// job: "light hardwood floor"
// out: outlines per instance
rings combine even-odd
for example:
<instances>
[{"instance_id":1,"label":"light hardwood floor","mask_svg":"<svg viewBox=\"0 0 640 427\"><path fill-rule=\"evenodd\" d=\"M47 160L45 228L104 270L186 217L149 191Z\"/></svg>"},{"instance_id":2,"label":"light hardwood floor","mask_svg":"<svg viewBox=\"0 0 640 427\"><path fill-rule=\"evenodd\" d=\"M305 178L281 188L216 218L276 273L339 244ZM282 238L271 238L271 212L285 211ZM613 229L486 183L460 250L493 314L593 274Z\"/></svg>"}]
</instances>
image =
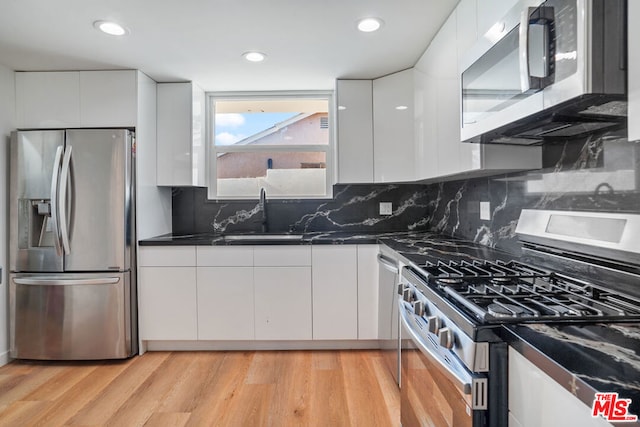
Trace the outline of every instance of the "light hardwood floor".
<instances>
[{"instance_id":1,"label":"light hardwood floor","mask_svg":"<svg viewBox=\"0 0 640 427\"><path fill-rule=\"evenodd\" d=\"M126 361L101 362L53 363L16 361L0 368L0 426L104 426L279 426L399 426L399 395L379 351L361 351L271 351L249 352L150 352Z\"/></svg>"}]
</instances>

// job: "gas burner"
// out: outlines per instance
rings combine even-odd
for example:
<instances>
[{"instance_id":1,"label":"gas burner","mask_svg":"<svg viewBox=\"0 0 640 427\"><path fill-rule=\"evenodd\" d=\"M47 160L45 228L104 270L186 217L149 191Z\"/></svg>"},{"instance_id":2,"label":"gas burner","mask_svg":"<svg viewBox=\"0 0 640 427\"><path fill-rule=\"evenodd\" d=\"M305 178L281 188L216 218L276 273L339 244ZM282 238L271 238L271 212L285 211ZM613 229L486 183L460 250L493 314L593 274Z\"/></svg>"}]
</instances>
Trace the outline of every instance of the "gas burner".
<instances>
[{"instance_id":1,"label":"gas burner","mask_svg":"<svg viewBox=\"0 0 640 427\"><path fill-rule=\"evenodd\" d=\"M453 285L460 284L464 282L463 279L459 278L451 277L440 277L436 279L436 283L443 285Z\"/></svg>"},{"instance_id":2,"label":"gas burner","mask_svg":"<svg viewBox=\"0 0 640 427\"><path fill-rule=\"evenodd\" d=\"M501 276L491 277L490 280L491 282L497 284L508 284L514 282L516 279L513 277Z\"/></svg>"},{"instance_id":3,"label":"gas burner","mask_svg":"<svg viewBox=\"0 0 640 427\"><path fill-rule=\"evenodd\" d=\"M503 303L493 303L487 306L487 310L489 314L495 317L517 317L524 314L525 310L523 308L513 304Z\"/></svg>"}]
</instances>

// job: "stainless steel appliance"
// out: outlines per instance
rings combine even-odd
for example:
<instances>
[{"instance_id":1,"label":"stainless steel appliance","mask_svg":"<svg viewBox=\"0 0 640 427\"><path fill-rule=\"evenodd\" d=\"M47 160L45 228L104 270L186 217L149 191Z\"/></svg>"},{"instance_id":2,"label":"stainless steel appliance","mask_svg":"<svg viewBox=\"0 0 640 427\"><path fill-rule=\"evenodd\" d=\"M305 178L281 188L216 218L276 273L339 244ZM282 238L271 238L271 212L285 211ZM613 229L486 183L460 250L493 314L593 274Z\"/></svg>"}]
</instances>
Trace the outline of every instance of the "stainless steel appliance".
<instances>
[{"instance_id":1,"label":"stainless steel appliance","mask_svg":"<svg viewBox=\"0 0 640 427\"><path fill-rule=\"evenodd\" d=\"M461 140L469 142L514 144L525 145L536 144L548 139L573 137L618 126L626 120L626 2L621 0L520 0L503 19L497 22L461 60Z\"/></svg>"},{"instance_id":2,"label":"stainless steel appliance","mask_svg":"<svg viewBox=\"0 0 640 427\"><path fill-rule=\"evenodd\" d=\"M399 275L402 265L399 260L394 257L392 252L381 248L377 258L379 267L378 278L379 283L378 306L378 336L381 349L383 353L385 362L396 383L400 386L400 364L399 317L397 300L399 279Z\"/></svg>"},{"instance_id":3,"label":"stainless steel appliance","mask_svg":"<svg viewBox=\"0 0 640 427\"><path fill-rule=\"evenodd\" d=\"M401 418L403 427L425 425L448 426L508 426L506 345L499 334L501 325L519 323L580 323L640 321L640 244L637 239L640 215L629 214L523 210L517 228L525 253L526 263L509 260L446 261L405 267L401 273L402 297L398 302L402 320L402 361ZM564 266L561 273L547 268L551 264Z\"/></svg>"},{"instance_id":4,"label":"stainless steel appliance","mask_svg":"<svg viewBox=\"0 0 640 427\"><path fill-rule=\"evenodd\" d=\"M135 256L134 174L133 133L125 129L76 129L70 130L13 131L11 141L10 203L10 272L9 295L10 357L25 359L66 360L127 358L137 351Z\"/></svg>"}]
</instances>

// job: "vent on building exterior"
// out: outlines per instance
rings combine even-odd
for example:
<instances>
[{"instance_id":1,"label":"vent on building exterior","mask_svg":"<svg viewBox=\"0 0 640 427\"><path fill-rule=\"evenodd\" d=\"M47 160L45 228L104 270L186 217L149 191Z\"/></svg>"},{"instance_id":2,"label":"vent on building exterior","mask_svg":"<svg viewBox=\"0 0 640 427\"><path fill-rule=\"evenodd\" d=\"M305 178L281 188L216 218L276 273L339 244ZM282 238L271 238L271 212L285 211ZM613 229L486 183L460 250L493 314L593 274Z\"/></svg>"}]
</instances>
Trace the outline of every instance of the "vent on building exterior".
<instances>
[{"instance_id":1,"label":"vent on building exterior","mask_svg":"<svg viewBox=\"0 0 640 427\"><path fill-rule=\"evenodd\" d=\"M327 129L329 128L328 117L321 117L320 120L320 128L323 129Z\"/></svg>"}]
</instances>

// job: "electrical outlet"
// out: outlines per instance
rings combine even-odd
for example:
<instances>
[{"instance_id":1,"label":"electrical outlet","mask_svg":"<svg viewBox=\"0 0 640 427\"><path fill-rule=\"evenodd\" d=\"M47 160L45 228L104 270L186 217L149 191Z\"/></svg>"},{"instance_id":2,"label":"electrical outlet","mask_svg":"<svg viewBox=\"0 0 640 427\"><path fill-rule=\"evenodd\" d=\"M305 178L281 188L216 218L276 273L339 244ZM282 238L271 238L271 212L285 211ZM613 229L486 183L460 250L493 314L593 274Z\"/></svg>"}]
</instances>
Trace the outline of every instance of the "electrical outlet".
<instances>
[{"instance_id":1,"label":"electrical outlet","mask_svg":"<svg viewBox=\"0 0 640 427\"><path fill-rule=\"evenodd\" d=\"M480 219L483 220L491 220L490 202L486 201L487 202L480 202Z\"/></svg>"},{"instance_id":2,"label":"electrical outlet","mask_svg":"<svg viewBox=\"0 0 640 427\"><path fill-rule=\"evenodd\" d=\"M392 202L380 202L379 207L379 214L382 215L392 215L393 211L392 204Z\"/></svg>"}]
</instances>

